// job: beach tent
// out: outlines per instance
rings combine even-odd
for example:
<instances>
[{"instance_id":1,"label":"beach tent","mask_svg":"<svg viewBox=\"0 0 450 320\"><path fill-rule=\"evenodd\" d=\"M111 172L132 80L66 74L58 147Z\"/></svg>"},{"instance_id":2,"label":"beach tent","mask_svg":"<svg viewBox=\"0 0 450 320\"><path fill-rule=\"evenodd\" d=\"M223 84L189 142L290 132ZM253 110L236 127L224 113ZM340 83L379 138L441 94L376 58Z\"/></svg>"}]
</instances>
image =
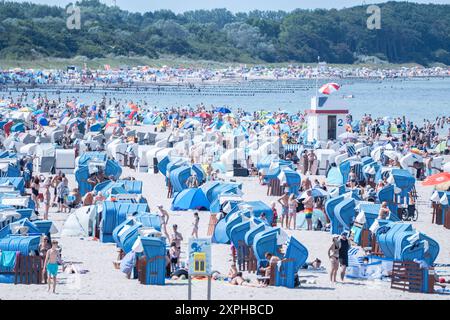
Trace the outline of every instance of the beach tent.
<instances>
[{"instance_id":1,"label":"beach tent","mask_svg":"<svg viewBox=\"0 0 450 320\"><path fill-rule=\"evenodd\" d=\"M338 167L332 165L328 171L326 179L327 180L327 184L330 185L336 186L341 185L344 183L344 179Z\"/></svg>"},{"instance_id":2,"label":"beach tent","mask_svg":"<svg viewBox=\"0 0 450 320\"><path fill-rule=\"evenodd\" d=\"M191 209L202 210L209 210L210 203L203 192L200 188L188 188L190 189L185 189L180 192L176 194L172 202L172 210L187 210Z\"/></svg>"},{"instance_id":3,"label":"beach tent","mask_svg":"<svg viewBox=\"0 0 450 320\"><path fill-rule=\"evenodd\" d=\"M327 224L326 215L322 210L318 209L314 209L312 215L312 222L313 228L317 227L319 220L321 223L323 227ZM299 212L298 214L297 212L296 224L295 228L298 229L307 229L307 223L304 212Z\"/></svg>"},{"instance_id":4,"label":"beach tent","mask_svg":"<svg viewBox=\"0 0 450 320\"><path fill-rule=\"evenodd\" d=\"M69 215L64 224L61 233L62 236L68 236L75 237L82 236L86 237L95 235L95 228L97 216L96 206L84 206L77 209Z\"/></svg>"}]
</instances>

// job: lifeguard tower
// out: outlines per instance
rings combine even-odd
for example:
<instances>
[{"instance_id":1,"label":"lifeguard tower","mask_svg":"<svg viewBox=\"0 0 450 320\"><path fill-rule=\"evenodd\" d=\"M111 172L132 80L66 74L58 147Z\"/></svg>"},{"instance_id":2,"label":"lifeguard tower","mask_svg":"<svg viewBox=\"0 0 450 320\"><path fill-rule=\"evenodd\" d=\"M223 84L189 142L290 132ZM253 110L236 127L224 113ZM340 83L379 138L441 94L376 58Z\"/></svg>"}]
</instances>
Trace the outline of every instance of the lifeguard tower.
<instances>
[{"instance_id":1,"label":"lifeguard tower","mask_svg":"<svg viewBox=\"0 0 450 320\"><path fill-rule=\"evenodd\" d=\"M307 141L324 141L333 140L346 131L345 127L346 117L349 113L347 105L344 99L331 96L316 96L311 98L311 109L306 110L307 124Z\"/></svg>"}]
</instances>

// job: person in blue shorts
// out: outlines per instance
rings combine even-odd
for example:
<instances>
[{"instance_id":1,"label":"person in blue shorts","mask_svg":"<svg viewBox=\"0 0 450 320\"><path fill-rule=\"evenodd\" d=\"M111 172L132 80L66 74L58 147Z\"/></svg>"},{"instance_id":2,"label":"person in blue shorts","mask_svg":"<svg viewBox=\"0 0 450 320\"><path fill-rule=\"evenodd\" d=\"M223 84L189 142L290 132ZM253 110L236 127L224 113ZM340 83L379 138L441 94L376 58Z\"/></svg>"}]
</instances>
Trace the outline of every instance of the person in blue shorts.
<instances>
[{"instance_id":1,"label":"person in blue shorts","mask_svg":"<svg viewBox=\"0 0 450 320\"><path fill-rule=\"evenodd\" d=\"M53 293L55 293L56 287L58 268L59 254L60 254L58 246L58 242L54 239L52 242L52 248L47 251L46 256L44 263L45 268L44 272L47 271L47 275L48 291L50 291L51 285L53 282Z\"/></svg>"}]
</instances>

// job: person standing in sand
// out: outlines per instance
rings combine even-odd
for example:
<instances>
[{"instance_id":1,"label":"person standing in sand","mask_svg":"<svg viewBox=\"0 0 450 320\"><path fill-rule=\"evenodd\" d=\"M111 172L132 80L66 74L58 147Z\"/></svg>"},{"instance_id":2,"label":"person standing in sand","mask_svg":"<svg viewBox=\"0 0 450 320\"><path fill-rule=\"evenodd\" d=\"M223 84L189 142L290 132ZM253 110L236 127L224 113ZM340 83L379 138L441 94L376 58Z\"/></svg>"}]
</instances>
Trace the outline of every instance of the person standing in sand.
<instances>
[{"instance_id":1,"label":"person standing in sand","mask_svg":"<svg viewBox=\"0 0 450 320\"><path fill-rule=\"evenodd\" d=\"M272 217L272 222L271 226L274 227L278 226L277 225L278 219L278 213L276 207L276 203L273 201L271 204L272 215L273 219Z\"/></svg>"},{"instance_id":2,"label":"person standing in sand","mask_svg":"<svg viewBox=\"0 0 450 320\"><path fill-rule=\"evenodd\" d=\"M313 198L311 189L308 189L306 192L306 197L303 201L304 207L304 211L305 217L307 224L307 230L312 230L312 217L314 205L314 200Z\"/></svg>"},{"instance_id":3,"label":"person standing in sand","mask_svg":"<svg viewBox=\"0 0 450 320\"><path fill-rule=\"evenodd\" d=\"M311 150L307 157L308 157L308 169L311 175L315 175L316 173L317 172L312 172L312 169L316 160L317 160L317 156L315 154L313 150Z\"/></svg>"},{"instance_id":4,"label":"person standing in sand","mask_svg":"<svg viewBox=\"0 0 450 320\"><path fill-rule=\"evenodd\" d=\"M173 227L173 232L171 238L170 238L172 242L175 242L178 249L181 250L181 242L183 241L183 237L181 233L179 231L178 233L178 228L177 224L174 224Z\"/></svg>"},{"instance_id":5,"label":"person standing in sand","mask_svg":"<svg viewBox=\"0 0 450 320\"><path fill-rule=\"evenodd\" d=\"M169 215L167 211L163 207L163 205L158 205L159 213L161 229L164 233L167 239L170 239L167 229L167 225L169 220Z\"/></svg>"},{"instance_id":6,"label":"person standing in sand","mask_svg":"<svg viewBox=\"0 0 450 320\"><path fill-rule=\"evenodd\" d=\"M45 209L44 216L44 220L48 220L48 216L51 203L51 195L50 188L52 179L50 176L46 181L44 185L45 190L44 193L44 201Z\"/></svg>"},{"instance_id":7,"label":"person standing in sand","mask_svg":"<svg viewBox=\"0 0 450 320\"><path fill-rule=\"evenodd\" d=\"M46 257L44 263L45 269L47 272L48 291L50 291L51 285L53 282L53 293L55 293L56 287L58 268L59 253L58 246L58 242L55 240L52 241L52 246L46 253Z\"/></svg>"},{"instance_id":8,"label":"person standing in sand","mask_svg":"<svg viewBox=\"0 0 450 320\"><path fill-rule=\"evenodd\" d=\"M309 163L307 150L304 150L302 156L303 172L303 173L305 176L308 172L308 163Z\"/></svg>"},{"instance_id":9,"label":"person standing in sand","mask_svg":"<svg viewBox=\"0 0 450 320\"><path fill-rule=\"evenodd\" d=\"M328 250L328 255L330 259L331 266L330 275L330 280L333 284L334 283L336 282L336 278L339 267L339 246L340 244L338 235L334 235L332 240L332 244Z\"/></svg>"},{"instance_id":10,"label":"person standing in sand","mask_svg":"<svg viewBox=\"0 0 450 320\"><path fill-rule=\"evenodd\" d=\"M345 277L346 269L348 266L348 252L351 247L351 244L347 236L347 232L345 230L343 233L342 231L339 241L339 263L341 267L341 274L340 272L341 281L344 282Z\"/></svg>"},{"instance_id":11,"label":"person standing in sand","mask_svg":"<svg viewBox=\"0 0 450 320\"><path fill-rule=\"evenodd\" d=\"M288 222L289 202L289 194L287 191L283 196L278 199L278 203L280 203L282 207L281 214L281 227L282 229L284 225L286 229L287 227L288 229Z\"/></svg>"},{"instance_id":12,"label":"person standing in sand","mask_svg":"<svg viewBox=\"0 0 450 320\"><path fill-rule=\"evenodd\" d=\"M306 177L304 181L303 179L302 186L302 190L307 191L305 190L312 189L312 184L310 179L308 178L310 177Z\"/></svg>"},{"instance_id":13,"label":"person standing in sand","mask_svg":"<svg viewBox=\"0 0 450 320\"><path fill-rule=\"evenodd\" d=\"M198 239L198 233L199 221L199 217L198 212L195 212L194 215L194 219L192 235L194 238Z\"/></svg>"},{"instance_id":14,"label":"person standing in sand","mask_svg":"<svg viewBox=\"0 0 450 320\"><path fill-rule=\"evenodd\" d=\"M295 198L295 195L296 194L292 193L289 198L288 209L288 216L287 229L289 229L291 228L291 224L293 221L293 229L297 228L296 227L296 219L298 202L297 201Z\"/></svg>"}]
</instances>

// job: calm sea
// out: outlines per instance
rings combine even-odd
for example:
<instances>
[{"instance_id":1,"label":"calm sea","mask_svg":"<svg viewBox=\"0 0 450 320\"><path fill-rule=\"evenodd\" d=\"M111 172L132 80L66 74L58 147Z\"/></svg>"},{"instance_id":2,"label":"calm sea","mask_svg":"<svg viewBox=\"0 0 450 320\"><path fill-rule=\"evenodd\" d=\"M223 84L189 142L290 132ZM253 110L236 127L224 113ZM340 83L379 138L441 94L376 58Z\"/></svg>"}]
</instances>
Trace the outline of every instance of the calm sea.
<instances>
[{"instance_id":1,"label":"calm sea","mask_svg":"<svg viewBox=\"0 0 450 320\"><path fill-rule=\"evenodd\" d=\"M280 109L292 112L302 111L310 107L310 99L315 93L315 81L293 80L290 81L257 81L216 86L204 85L198 85L194 88L178 87L160 87L159 92L156 87L145 91L125 90L114 92L110 91L84 92L66 92L60 93L61 98L74 97L85 103L90 103L100 100L106 94L107 98L129 100L140 103L147 102L148 106L162 108L176 106L193 106L202 103L208 106L227 106L233 108L243 108L249 111L264 109L269 110L275 110ZM450 78L417 79L361 80L350 80L334 81L342 85L341 89L333 94L345 99L351 112L356 119L367 113L376 116L405 116L409 119L421 123L425 118L432 119L442 115L450 116ZM45 92L49 98L55 98L59 95L52 91ZM28 102L32 101L33 95L38 94L30 92ZM320 80L318 86L326 82L326 80ZM0 95L8 95L4 92Z\"/></svg>"}]
</instances>

